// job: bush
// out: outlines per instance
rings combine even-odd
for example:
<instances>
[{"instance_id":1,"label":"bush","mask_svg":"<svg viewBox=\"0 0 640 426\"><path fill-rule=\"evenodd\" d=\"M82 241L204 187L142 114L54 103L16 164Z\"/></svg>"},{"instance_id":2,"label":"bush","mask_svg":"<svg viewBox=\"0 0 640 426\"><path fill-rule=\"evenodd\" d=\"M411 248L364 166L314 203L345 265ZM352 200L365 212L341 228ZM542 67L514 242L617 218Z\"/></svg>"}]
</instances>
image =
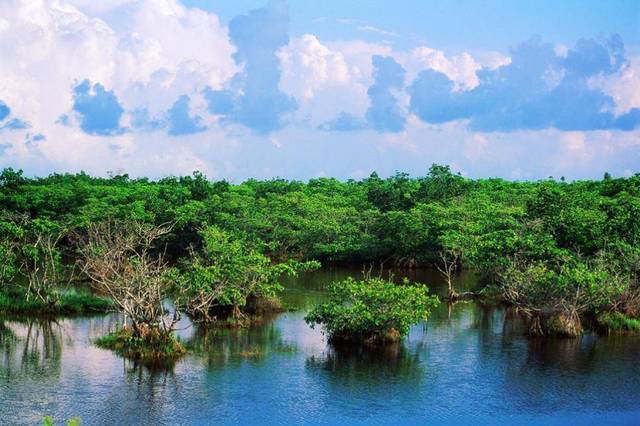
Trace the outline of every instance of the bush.
<instances>
[{"instance_id":1,"label":"bush","mask_svg":"<svg viewBox=\"0 0 640 426\"><path fill-rule=\"evenodd\" d=\"M422 320L428 319L431 309L439 304L438 296L429 296L427 286L410 285L406 280L401 286L378 278L358 281L350 277L343 281L331 284L329 288L329 301L315 308L304 318L312 327L316 324L322 325L332 341L352 341L368 343L377 343L397 341L409 332L410 326Z\"/></svg>"},{"instance_id":2,"label":"bush","mask_svg":"<svg viewBox=\"0 0 640 426\"><path fill-rule=\"evenodd\" d=\"M229 319L243 324L246 312L257 314L282 310L277 296L282 289L279 280L282 275L294 276L300 271L314 269L319 266L319 262L299 262L291 260L283 263L275 262L262 253L264 243L246 240L240 235L227 232L217 227L211 226L199 232L203 240L202 249L198 252L192 251L190 260L185 267L186 271L178 279L176 303L194 320L208 322Z\"/></svg>"},{"instance_id":3,"label":"bush","mask_svg":"<svg viewBox=\"0 0 640 426\"><path fill-rule=\"evenodd\" d=\"M581 321L584 315L591 315L604 307L612 306L629 289L629 282L625 277L612 271L608 264L597 260L588 262L568 256L555 262L515 262L504 270L500 277L503 295L506 301L513 304L533 318L530 334L575 337L582 333Z\"/></svg>"}]
</instances>

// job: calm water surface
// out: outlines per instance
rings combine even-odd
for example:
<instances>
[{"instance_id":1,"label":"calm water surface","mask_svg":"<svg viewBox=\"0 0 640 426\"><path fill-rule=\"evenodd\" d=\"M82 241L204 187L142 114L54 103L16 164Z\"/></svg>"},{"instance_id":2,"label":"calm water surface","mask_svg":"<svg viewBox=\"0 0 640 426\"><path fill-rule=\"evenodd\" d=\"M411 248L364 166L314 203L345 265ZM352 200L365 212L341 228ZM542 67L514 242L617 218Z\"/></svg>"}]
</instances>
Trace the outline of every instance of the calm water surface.
<instances>
[{"instance_id":1,"label":"calm water surface","mask_svg":"<svg viewBox=\"0 0 640 426\"><path fill-rule=\"evenodd\" d=\"M584 337L580 339L529 339L522 337L519 319L505 309L484 307L469 302L439 307L427 323L415 326L402 346L384 351L334 351L319 330L310 329L303 320L305 312L324 298L324 284L357 272L344 269L329 269L310 273L286 282L285 304L293 309L250 329L205 331L184 324L179 336L193 347L193 352L169 370L149 370L91 345L91 340L111 330L118 322L117 315L53 321L0 318L0 424L40 424L43 414L53 415L60 425L63 419L81 415L84 425L269 424L280 425L350 424L553 425L640 425L640 337ZM436 294L443 290L440 278L431 271L421 271L410 277L430 284ZM472 275L459 276L460 288L471 287L475 281Z\"/></svg>"}]
</instances>

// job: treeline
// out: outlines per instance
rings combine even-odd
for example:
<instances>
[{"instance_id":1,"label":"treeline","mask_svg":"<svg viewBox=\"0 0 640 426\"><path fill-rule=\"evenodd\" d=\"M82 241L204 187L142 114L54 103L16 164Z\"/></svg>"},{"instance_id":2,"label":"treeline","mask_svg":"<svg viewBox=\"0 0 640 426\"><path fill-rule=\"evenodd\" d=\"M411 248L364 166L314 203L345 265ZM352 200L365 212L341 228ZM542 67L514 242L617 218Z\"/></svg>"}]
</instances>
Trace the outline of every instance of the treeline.
<instances>
[{"instance_id":1,"label":"treeline","mask_svg":"<svg viewBox=\"0 0 640 426\"><path fill-rule=\"evenodd\" d=\"M455 240L474 238L477 250L498 252L503 258L524 248L539 250L539 257L564 251L583 257L592 257L601 250L618 249L636 245L640 239L640 176L623 179L606 178L600 181L559 182L552 179L534 182L511 182L500 179L469 180L452 173L447 166L433 165L425 177L413 179L402 172L383 180L374 173L367 179L343 182L330 178L313 179L307 182L276 179L264 181L250 180L236 186L225 181L211 182L199 173L186 177L172 177L159 180L131 179L126 175L98 179L84 174L54 174L44 178L28 179L19 171L5 169L0 175L0 210L79 228L108 219L130 220L154 224L175 224L166 241L168 253L176 258L184 255L189 246L203 242L198 231L210 225L266 243L269 257L305 259L348 263L383 260L406 266L435 265L442 250L456 245Z\"/></svg>"},{"instance_id":2,"label":"treeline","mask_svg":"<svg viewBox=\"0 0 640 426\"><path fill-rule=\"evenodd\" d=\"M550 179L533 182L513 182L500 179L468 179L454 173L446 166L433 165L424 177L413 178L401 172L383 180L375 173L363 180L340 181L332 178L318 178L305 182L276 179L263 181L251 180L236 185L223 181L211 182L201 174L156 180L132 179L126 175L98 178L83 174L57 174L31 180L18 171L6 168L0 175L0 227L5 236L20 233L18 215L41 226L85 231L92 224L113 220L169 228L157 238L169 263L177 265L187 257L198 266L210 261L193 254L215 251L217 246L241 241L252 256L262 256L270 262L313 261L359 264L375 262L408 267L437 266L450 281L449 298L457 298L452 277L460 268L476 269L504 300L521 308L534 318L532 330L543 335L555 332L579 334L582 318L606 314L608 323L624 321L640 316L639 276L640 272L640 174L629 178L612 178L607 174L602 180L566 182ZM72 257L76 251L72 238L61 238L62 253Z\"/></svg>"}]
</instances>

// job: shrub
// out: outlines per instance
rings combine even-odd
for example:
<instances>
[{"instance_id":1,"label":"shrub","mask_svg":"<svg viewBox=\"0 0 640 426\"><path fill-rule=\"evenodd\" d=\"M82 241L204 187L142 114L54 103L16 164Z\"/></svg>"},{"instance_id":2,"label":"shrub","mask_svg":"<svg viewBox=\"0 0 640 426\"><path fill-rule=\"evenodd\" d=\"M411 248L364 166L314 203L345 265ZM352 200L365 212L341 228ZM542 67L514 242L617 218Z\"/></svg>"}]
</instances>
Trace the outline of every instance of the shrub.
<instances>
[{"instance_id":1,"label":"shrub","mask_svg":"<svg viewBox=\"0 0 640 426\"><path fill-rule=\"evenodd\" d=\"M357 281L351 277L343 281L331 284L329 288L329 301L316 307L304 318L310 325L321 324L332 341L355 341L369 343L397 341L409 332L410 326L429 317L430 309L440 304L437 296L429 296L427 286L411 285L406 280L401 286L378 278Z\"/></svg>"},{"instance_id":2,"label":"shrub","mask_svg":"<svg viewBox=\"0 0 640 426\"><path fill-rule=\"evenodd\" d=\"M591 314L603 307L610 306L618 300L628 288L628 280L612 271L606 265L599 262L586 262L570 257L557 262L515 262L504 270L500 277L502 290L505 300L513 304L529 315L532 320L530 335L548 335L574 337L582 333L581 319L586 314Z\"/></svg>"},{"instance_id":3,"label":"shrub","mask_svg":"<svg viewBox=\"0 0 640 426\"><path fill-rule=\"evenodd\" d=\"M314 269L319 266L319 262L299 262L291 260L283 263L274 262L262 252L261 242L249 241L236 234L229 233L212 225L200 232L204 244L199 252L192 250L190 262L186 266L186 271L179 279L176 303L196 321L211 322L221 319L230 319L242 322L246 313L254 313L258 314L282 309L277 296L282 289L279 280L282 275L295 275L300 271Z\"/></svg>"}]
</instances>

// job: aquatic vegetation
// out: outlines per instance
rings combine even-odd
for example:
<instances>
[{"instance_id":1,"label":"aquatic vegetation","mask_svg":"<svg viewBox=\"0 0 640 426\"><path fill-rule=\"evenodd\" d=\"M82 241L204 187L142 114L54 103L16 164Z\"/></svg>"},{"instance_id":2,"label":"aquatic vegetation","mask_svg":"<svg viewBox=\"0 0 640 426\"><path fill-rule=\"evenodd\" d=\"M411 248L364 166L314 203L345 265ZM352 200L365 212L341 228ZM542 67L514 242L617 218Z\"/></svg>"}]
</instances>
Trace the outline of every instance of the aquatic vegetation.
<instances>
[{"instance_id":1,"label":"aquatic vegetation","mask_svg":"<svg viewBox=\"0 0 640 426\"><path fill-rule=\"evenodd\" d=\"M380 343L397 342L408 333L411 325L428 319L431 309L439 304L438 296L429 296L427 287L423 285L412 285L405 281L401 286L379 278L370 278L358 281L352 278L333 283L329 286L329 301L318 306L304 318L312 326L320 323L333 342L348 341L376 344Z\"/></svg>"},{"instance_id":2,"label":"aquatic vegetation","mask_svg":"<svg viewBox=\"0 0 640 426\"><path fill-rule=\"evenodd\" d=\"M503 295L507 301L514 304L531 318L530 334L573 337L580 335L583 331L582 318L584 314L594 312L620 298L630 284L625 279L609 270L605 265L570 261L559 263L555 266L546 262L516 262L504 269L501 278Z\"/></svg>"},{"instance_id":3,"label":"aquatic vegetation","mask_svg":"<svg viewBox=\"0 0 640 426\"><path fill-rule=\"evenodd\" d=\"M95 344L99 347L111 350L127 358L139 361L152 363L157 362L164 362L176 360L186 353L184 346L176 339L172 333L164 333L155 328L145 326L136 331L131 327L122 327L110 333L95 340Z\"/></svg>"},{"instance_id":4,"label":"aquatic vegetation","mask_svg":"<svg viewBox=\"0 0 640 426\"><path fill-rule=\"evenodd\" d=\"M254 347L242 351L238 354L242 357L247 358L252 358L259 357L264 355L262 351L261 351L259 347Z\"/></svg>"},{"instance_id":5,"label":"aquatic vegetation","mask_svg":"<svg viewBox=\"0 0 640 426\"><path fill-rule=\"evenodd\" d=\"M104 298L94 296L90 292L77 290L73 283L75 267L64 263L62 259L66 250L62 243L70 234L70 229L50 219L30 219L27 215L0 213L0 228L4 232L0 238L0 274L0 311L27 314L69 314L105 311L111 307L111 303Z\"/></svg>"},{"instance_id":6,"label":"aquatic vegetation","mask_svg":"<svg viewBox=\"0 0 640 426\"><path fill-rule=\"evenodd\" d=\"M617 312L606 312L597 316L596 321L598 328L603 332L609 334L635 334L640 333L640 320L631 318L623 313Z\"/></svg>"},{"instance_id":7,"label":"aquatic vegetation","mask_svg":"<svg viewBox=\"0 0 640 426\"><path fill-rule=\"evenodd\" d=\"M514 305L531 316L532 334L580 334L585 319L606 311L622 312L630 318L640 320L640 174L627 178L569 182L551 179L532 182L511 182L500 179L469 179L452 172L448 166L432 165L424 176L413 178L402 172L383 179L375 173L361 180L312 179L306 182L277 179L231 184L225 181L211 182L202 174L157 180L133 179L125 175L104 178L67 174L31 179L9 168L0 173L0 294L12 294L10 288L17 288L27 301L40 299L54 307L63 290L76 287L67 273L79 259L84 271L130 320L137 323L133 306L144 307L143 323L156 323L161 317L169 329L177 316L167 315L160 299L170 296L193 320L228 325L244 325L262 313L280 309L277 300L282 276L318 266L317 262L354 264L381 263L412 267L439 267L447 283L448 300L490 297L480 288L471 293L459 293L453 284L460 270L472 270L482 277L481 283L492 287L491 298ZM134 241L137 250L144 246L143 255L122 246L133 237L136 226L140 230L162 230L150 242ZM116 261L118 273L106 280L97 271ZM87 251L87 240L100 241ZM20 284L20 275L30 278Z\"/></svg>"},{"instance_id":8,"label":"aquatic vegetation","mask_svg":"<svg viewBox=\"0 0 640 426\"><path fill-rule=\"evenodd\" d=\"M292 260L285 262L274 262L262 253L264 244L246 240L236 233L232 233L210 226L200 232L203 242L201 251L191 250L190 260L185 267L176 287L176 303L197 321L210 322L225 320L230 324L244 325L249 318L247 314L254 315L283 310L277 296L282 288L278 279L284 274L292 276L303 270L309 270L319 266L319 262L300 262Z\"/></svg>"},{"instance_id":9,"label":"aquatic vegetation","mask_svg":"<svg viewBox=\"0 0 640 426\"><path fill-rule=\"evenodd\" d=\"M82 422L80 417L76 417L68 420L67 419L66 426L79 426L83 423ZM55 422L52 416L45 416L43 419L43 426L55 426Z\"/></svg>"},{"instance_id":10,"label":"aquatic vegetation","mask_svg":"<svg viewBox=\"0 0 640 426\"><path fill-rule=\"evenodd\" d=\"M113 309L113 304L111 300L103 297L97 296L87 291L82 291L71 288L63 291L56 290L57 294L55 298L57 302L45 304L41 299L35 299L27 300L22 292L14 290L7 292L0 292L0 312L10 313L27 314L68 315L106 312Z\"/></svg>"},{"instance_id":11,"label":"aquatic vegetation","mask_svg":"<svg viewBox=\"0 0 640 426\"><path fill-rule=\"evenodd\" d=\"M173 315L168 315L164 303L173 285L170 269L162 255L151 250L158 239L169 232L168 226L154 226L138 222L107 221L89 225L86 238L81 244L83 269L97 289L111 297L115 307L125 315L125 327L104 339L97 342L103 346L114 349L134 358L152 358L166 354L170 356L179 351L179 345L174 345L173 333L174 328L180 317L178 310L174 308Z\"/></svg>"}]
</instances>

